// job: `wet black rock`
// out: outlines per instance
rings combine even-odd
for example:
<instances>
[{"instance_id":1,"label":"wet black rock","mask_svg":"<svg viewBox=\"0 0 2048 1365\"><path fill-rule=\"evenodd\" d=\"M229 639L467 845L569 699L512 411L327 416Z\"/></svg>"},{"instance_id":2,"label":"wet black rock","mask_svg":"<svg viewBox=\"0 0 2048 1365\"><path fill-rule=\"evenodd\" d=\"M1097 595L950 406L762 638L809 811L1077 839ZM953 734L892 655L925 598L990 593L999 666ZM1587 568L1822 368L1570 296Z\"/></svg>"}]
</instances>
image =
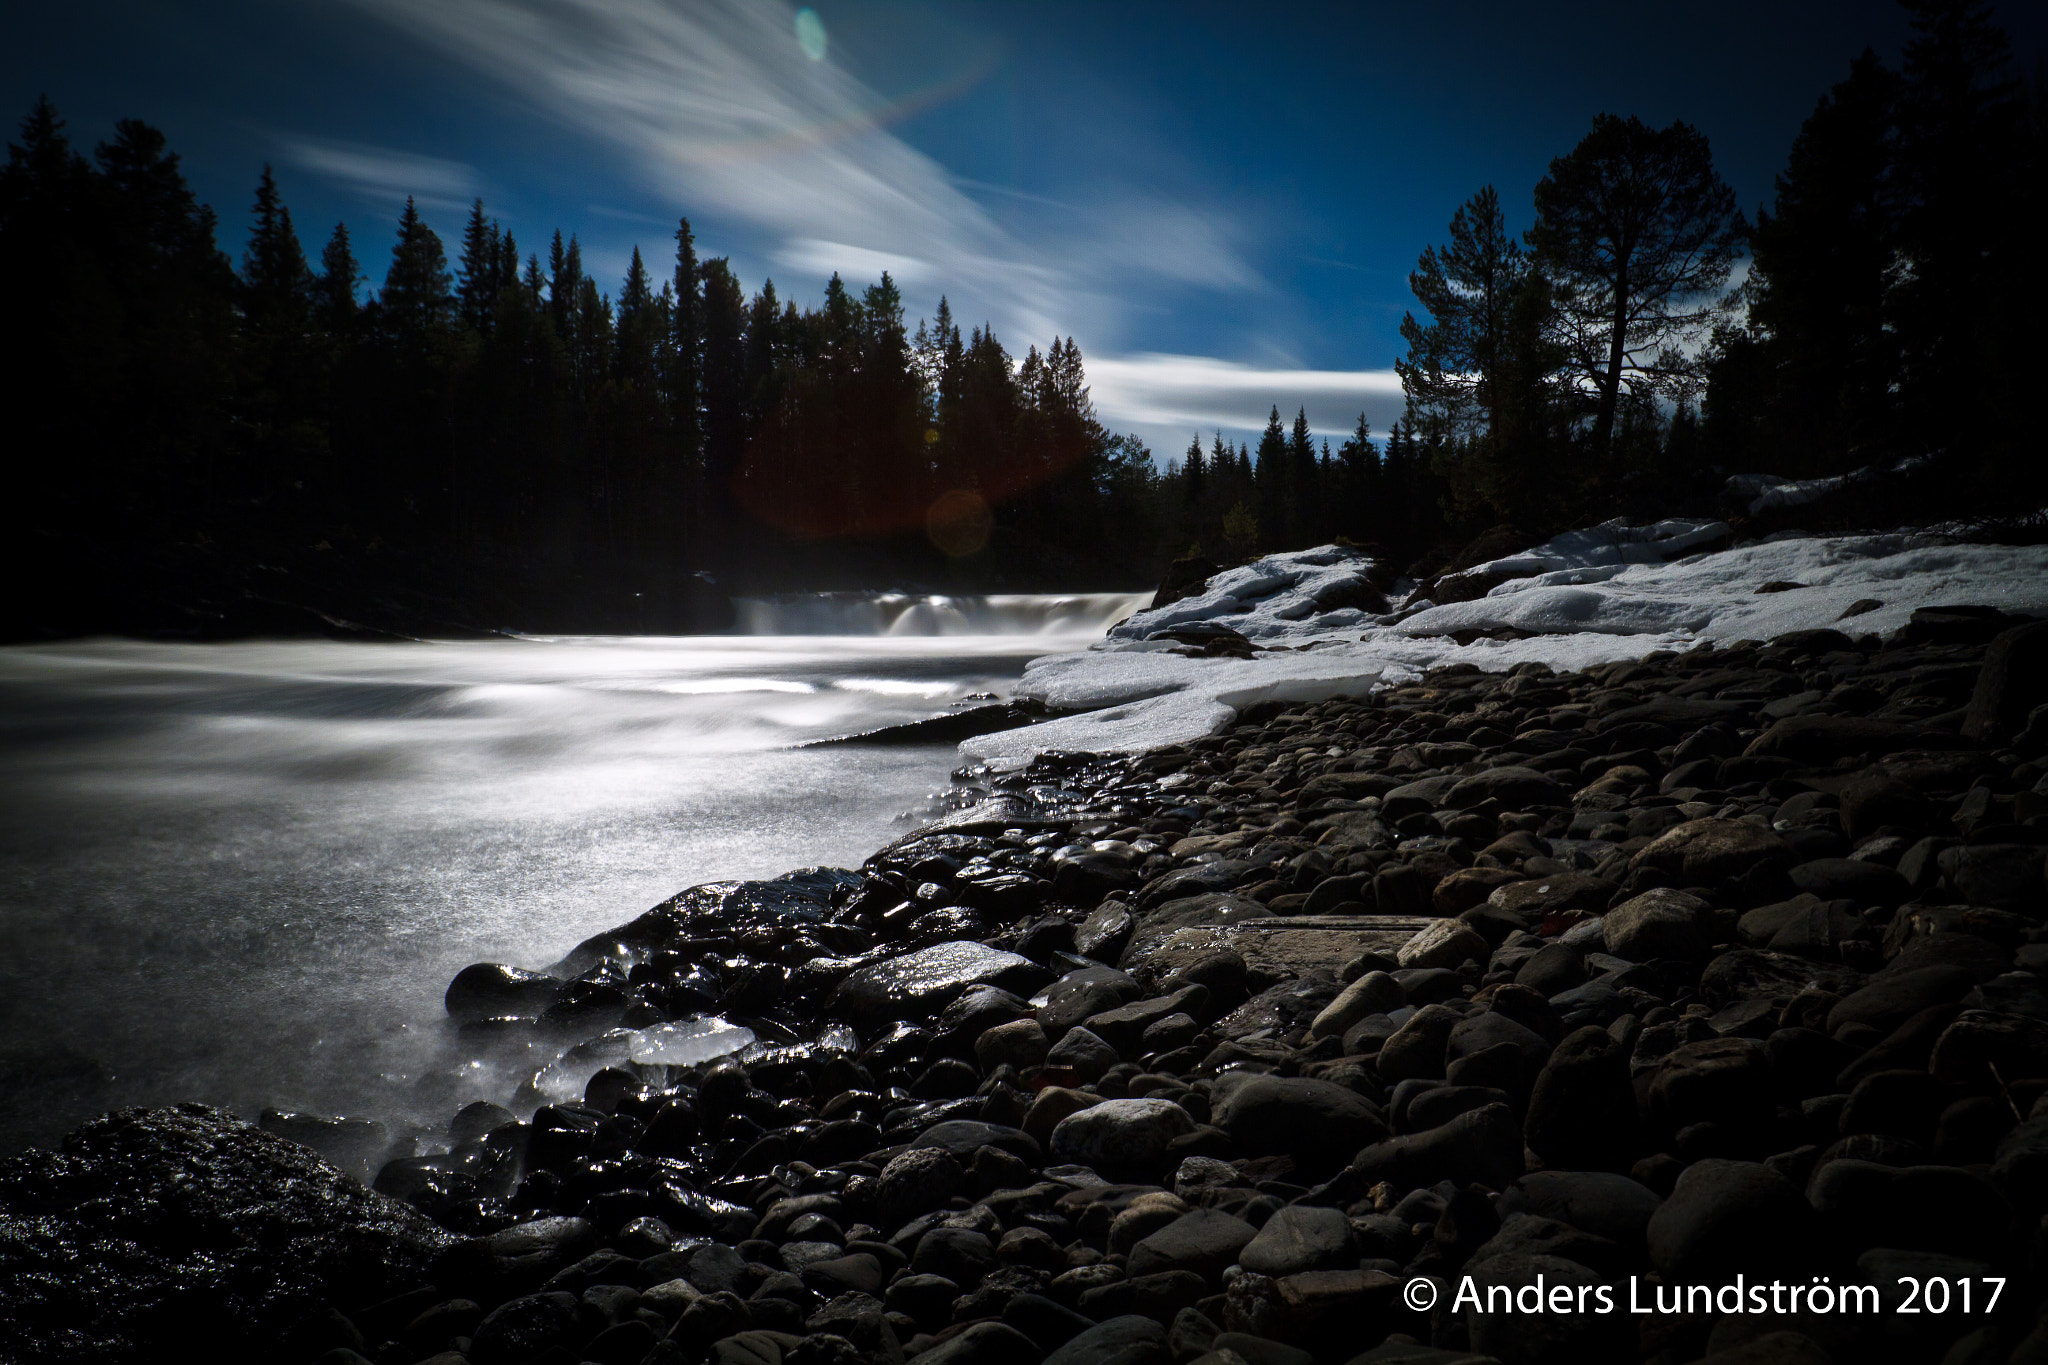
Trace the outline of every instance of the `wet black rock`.
<instances>
[{"instance_id":1,"label":"wet black rock","mask_svg":"<svg viewBox=\"0 0 2048 1365\"><path fill-rule=\"evenodd\" d=\"M931 1018L955 997L973 985L993 985L1020 994L1028 994L1047 981L1046 970L1025 957L969 941L951 941L863 967L843 980L832 995L832 1010L861 1024L907 1018Z\"/></svg>"},{"instance_id":2,"label":"wet black rock","mask_svg":"<svg viewBox=\"0 0 2048 1365\"><path fill-rule=\"evenodd\" d=\"M29 1153L0 1162L0 1337L19 1358L110 1362L155 1361L164 1342L207 1341L214 1351L243 1354L283 1339L299 1319L334 1301L370 1302L424 1283L432 1260L458 1239L396 1201L370 1191L302 1147L211 1109L187 1104L173 1109L123 1110L73 1131L58 1154Z\"/></svg>"}]
</instances>

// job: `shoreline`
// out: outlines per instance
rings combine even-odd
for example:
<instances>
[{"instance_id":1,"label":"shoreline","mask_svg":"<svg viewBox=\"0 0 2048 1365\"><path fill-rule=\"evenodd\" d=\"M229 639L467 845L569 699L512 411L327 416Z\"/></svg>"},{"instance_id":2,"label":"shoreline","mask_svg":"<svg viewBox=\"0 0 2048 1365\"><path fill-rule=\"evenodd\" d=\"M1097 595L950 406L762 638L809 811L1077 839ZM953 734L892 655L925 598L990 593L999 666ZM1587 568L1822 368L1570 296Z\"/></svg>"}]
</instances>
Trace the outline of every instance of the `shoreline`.
<instances>
[{"instance_id":1,"label":"shoreline","mask_svg":"<svg viewBox=\"0 0 2048 1365\"><path fill-rule=\"evenodd\" d=\"M1705 647L1563 674L1526 664L1498 675L1451 667L1361 698L1253 705L1221 734L1125 759L1051 754L986 779L991 798L892 843L861 870L697 887L573 951L550 975L468 968L449 989L466 1036L584 1035L582 1084L565 1068L530 1122L474 1104L453 1119L449 1155L398 1158L375 1181L442 1225L366 1196L348 1212L409 1249L378 1276L326 1270L254 1307L234 1275L183 1282L182 1296L239 1306L254 1350L282 1360L500 1360L822 1360L1201 1359L1429 1359L1398 1338L1508 1359L1530 1358L1530 1318L1414 1313L1395 1297L1412 1274L1585 1284L1639 1273L1682 1284L1734 1273L1857 1274L1960 1257L2028 1286L2025 1230L2047 1193L2048 1019L2043 729L2029 663L2046 630L1993 614L1924 611L1883 646L1809 630L1754 648ZM253 1146L238 1162L303 1160L303 1149L211 1114L128 1111L74 1133L64 1158L0 1162L0 1211L35 1228L13 1244L11 1329L37 1359L76 1359L46 1320L123 1216L62 1193L85 1170L144 1165L158 1126ZM1696 1360L1738 1335L1693 1319L1655 1319L1663 1336L1583 1313L1541 1327L1584 1359ZM697 1044L663 1022L716 1010L766 1045L743 1063L668 1064ZM2016 1296L1967 1330L2030 1331ZM115 1332L98 1359L157 1343ZM303 1127L293 1135L333 1149L347 1134Z\"/></svg>"}]
</instances>

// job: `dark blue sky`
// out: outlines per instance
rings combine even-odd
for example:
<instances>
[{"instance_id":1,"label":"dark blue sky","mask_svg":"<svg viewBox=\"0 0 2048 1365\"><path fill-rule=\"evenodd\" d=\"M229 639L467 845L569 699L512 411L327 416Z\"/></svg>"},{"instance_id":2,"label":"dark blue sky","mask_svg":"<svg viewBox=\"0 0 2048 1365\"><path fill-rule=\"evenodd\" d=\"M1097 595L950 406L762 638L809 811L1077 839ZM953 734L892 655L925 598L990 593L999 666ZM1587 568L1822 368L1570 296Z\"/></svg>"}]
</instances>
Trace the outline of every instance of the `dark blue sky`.
<instances>
[{"instance_id":1,"label":"dark blue sky","mask_svg":"<svg viewBox=\"0 0 2048 1365\"><path fill-rule=\"evenodd\" d=\"M771 274L784 295L813 300L834 268L858 285L890 268L918 317L948 293L962 322L991 321L1015 354L1064 333L1080 340L1103 419L1176 454L1192 426L1254 430L1273 401L1335 432L1363 408L1382 430L1400 406L1391 374L1410 268L1466 195L1493 182L1516 228L1526 225L1532 185L1603 111L1698 125L1747 210L1766 200L1798 124L1864 45L1896 59L1908 29L1892 3L1294 5L820 0L813 23L777 0L277 0L76 0L66 5L12 6L0 21L0 89L16 118L45 90L87 147L125 115L163 126L238 255L257 169L272 161L310 254L344 220L374 280L382 278L397 209L410 191L451 243L474 194L533 251L559 226L580 236L591 271L614 292L634 243L664 270L676 214L690 215L704 254L730 254L750 291ZM2048 22L2036 6L2000 6L2025 68L2041 59Z\"/></svg>"}]
</instances>

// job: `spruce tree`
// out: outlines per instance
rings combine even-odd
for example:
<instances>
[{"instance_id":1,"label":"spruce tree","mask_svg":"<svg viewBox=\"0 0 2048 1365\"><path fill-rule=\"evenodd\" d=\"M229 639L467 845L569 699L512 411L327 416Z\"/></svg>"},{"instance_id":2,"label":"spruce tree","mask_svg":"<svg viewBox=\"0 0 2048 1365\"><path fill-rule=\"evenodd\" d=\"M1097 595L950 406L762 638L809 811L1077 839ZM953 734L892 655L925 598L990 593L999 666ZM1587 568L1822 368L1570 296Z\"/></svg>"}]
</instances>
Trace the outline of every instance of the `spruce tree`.
<instances>
[{"instance_id":1,"label":"spruce tree","mask_svg":"<svg viewBox=\"0 0 2048 1365\"><path fill-rule=\"evenodd\" d=\"M1275 404L1257 448L1254 476L1256 491L1256 515L1263 543L1267 549L1286 549L1290 531L1288 516L1291 509L1291 484L1287 435Z\"/></svg>"},{"instance_id":2,"label":"spruce tree","mask_svg":"<svg viewBox=\"0 0 2048 1365\"><path fill-rule=\"evenodd\" d=\"M379 299L381 313L402 344L421 349L445 332L454 319L452 281L442 242L420 215L410 195L399 223L390 266Z\"/></svg>"},{"instance_id":3,"label":"spruce tree","mask_svg":"<svg viewBox=\"0 0 2048 1365\"><path fill-rule=\"evenodd\" d=\"M1520 245L1507 234L1496 191L1488 184L1457 209L1450 223L1450 241L1442 247L1426 247L1409 279L1412 292L1428 315L1427 325L1405 313L1400 331L1409 349L1395 364L1410 408L1431 412L1460 431L1483 430L1497 419L1497 385L1509 309L1528 276L1529 263Z\"/></svg>"},{"instance_id":4,"label":"spruce tree","mask_svg":"<svg viewBox=\"0 0 2048 1365\"><path fill-rule=\"evenodd\" d=\"M456 278L459 322L464 329L481 334L488 328L493 304L500 286L502 272L500 235L495 225L485 218L481 197L474 200L465 228Z\"/></svg>"},{"instance_id":5,"label":"spruce tree","mask_svg":"<svg viewBox=\"0 0 2048 1365\"><path fill-rule=\"evenodd\" d=\"M288 210L279 196L271 167L264 165L252 211L255 221L243 260L242 275L246 314L256 335L269 341L303 333L311 310L314 281Z\"/></svg>"},{"instance_id":6,"label":"spruce tree","mask_svg":"<svg viewBox=\"0 0 2048 1365\"><path fill-rule=\"evenodd\" d=\"M1297 548L1321 543L1325 536L1321 483L1314 444L1304 407L1298 413L1288 439L1288 482L1289 536Z\"/></svg>"},{"instance_id":7,"label":"spruce tree","mask_svg":"<svg viewBox=\"0 0 2048 1365\"><path fill-rule=\"evenodd\" d=\"M672 284L674 299L671 315L670 369L667 383L675 448L687 471L694 472L702 450L702 413L703 295L692 230L688 218L682 218L675 234L676 260Z\"/></svg>"},{"instance_id":8,"label":"spruce tree","mask_svg":"<svg viewBox=\"0 0 2048 1365\"><path fill-rule=\"evenodd\" d=\"M1900 243L1907 268L1900 273L1891 311L1902 351L1900 386L1906 426L1920 449L1944 453L1950 473L1982 481L1983 492L2010 497L2016 484L2048 492L2039 457L2031 393L2041 380L2020 357L2041 354L2039 298L2015 299L2014 284L2030 276L2038 281L2040 222L2020 212L2028 185L2019 88L2011 73L2011 45L1984 0L1904 0L1914 34L1904 55L1899 105L1898 172L1904 199Z\"/></svg>"},{"instance_id":9,"label":"spruce tree","mask_svg":"<svg viewBox=\"0 0 2048 1365\"><path fill-rule=\"evenodd\" d=\"M338 222L322 253L320 274L316 283L317 307L321 327L331 335L341 335L353 326L359 308L358 289L363 271L353 254L346 225Z\"/></svg>"},{"instance_id":10,"label":"spruce tree","mask_svg":"<svg viewBox=\"0 0 2048 1365\"><path fill-rule=\"evenodd\" d=\"M1893 394L1903 357L1887 304L1900 248L1898 190L1892 164L1898 81L1867 49L1804 123L1776 180L1775 203L1759 213L1750 240L1749 319L1763 346L1765 428L1755 432L1770 446L1730 456L1787 473L1840 473L1865 460L1894 434ZM1734 395L1724 391L1718 402L1724 408Z\"/></svg>"}]
</instances>

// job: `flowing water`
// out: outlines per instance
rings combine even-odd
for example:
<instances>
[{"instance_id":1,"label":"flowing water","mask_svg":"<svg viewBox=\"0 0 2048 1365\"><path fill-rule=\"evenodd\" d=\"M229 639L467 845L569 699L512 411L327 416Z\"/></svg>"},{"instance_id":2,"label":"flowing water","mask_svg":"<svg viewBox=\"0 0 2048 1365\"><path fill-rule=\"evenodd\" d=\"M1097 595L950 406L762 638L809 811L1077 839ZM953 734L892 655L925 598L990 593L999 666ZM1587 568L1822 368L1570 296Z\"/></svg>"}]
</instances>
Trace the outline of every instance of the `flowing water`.
<instances>
[{"instance_id":1,"label":"flowing water","mask_svg":"<svg viewBox=\"0 0 2048 1365\"><path fill-rule=\"evenodd\" d=\"M1145 599L1124 595L980 600L865 596L742 604L742 623L777 634L681 638L533 638L410 645L287 641L187 646L108 641L0 649L0 1151L46 1141L104 1107L183 1100L441 1122L448 1115L441 994L454 971L476 959L538 966L692 883L773 875L804 864L854 865L903 829L955 762L950 746L792 748L803 741L930 715L975 692L1005 693L1029 657L1083 646Z\"/></svg>"}]
</instances>

